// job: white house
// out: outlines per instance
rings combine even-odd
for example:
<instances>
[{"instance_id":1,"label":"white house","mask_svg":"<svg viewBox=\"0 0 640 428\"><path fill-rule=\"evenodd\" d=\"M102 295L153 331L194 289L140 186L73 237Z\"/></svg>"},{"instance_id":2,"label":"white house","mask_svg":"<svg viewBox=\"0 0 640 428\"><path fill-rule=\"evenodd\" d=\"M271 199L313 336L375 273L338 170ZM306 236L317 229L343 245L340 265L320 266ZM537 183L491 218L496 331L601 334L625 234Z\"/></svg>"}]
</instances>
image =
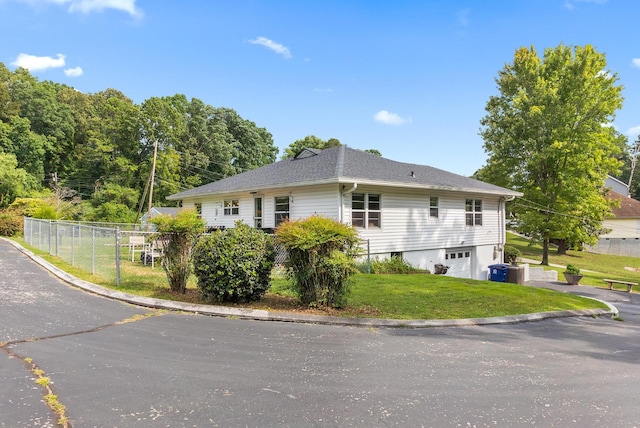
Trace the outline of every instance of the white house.
<instances>
[{"instance_id":1,"label":"white house","mask_svg":"<svg viewBox=\"0 0 640 428\"><path fill-rule=\"evenodd\" d=\"M272 229L287 218L304 218L315 214L330 217L357 228L362 239L368 241L371 255L382 257L400 255L414 266L434 270L434 265L440 263L450 266L447 275L486 280L489 265L502 262L502 252L505 242L505 202L521 195L521 193L427 166L397 162L369 153L342 146L324 150L306 149L293 158L280 161L215 182L169 196L170 200L182 201L182 207L195 206L210 227L233 227L237 219L257 228Z\"/></svg>"},{"instance_id":2,"label":"white house","mask_svg":"<svg viewBox=\"0 0 640 428\"><path fill-rule=\"evenodd\" d=\"M607 197L608 199L618 201L619 207L611 209L613 216L604 220L602 226L610 230L609 232L600 236L597 245L588 249L596 253L636 257L640 257L640 201L634 199L629 196L629 190L627 184L613 177L609 176L605 182L605 188L609 190Z\"/></svg>"},{"instance_id":3,"label":"white house","mask_svg":"<svg viewBox=\"0 0 640 428\"><path fill-rule=\"evenodd\" d=\"M619 207L612 209L613 217L603 220L603 227L609 229L609 232L600 236L597 245L591 248L591 251L598 253L626 256L640 257L640 201L615 191L611 190L607 198L619 201Z\"/></svg>"}]
</instances>

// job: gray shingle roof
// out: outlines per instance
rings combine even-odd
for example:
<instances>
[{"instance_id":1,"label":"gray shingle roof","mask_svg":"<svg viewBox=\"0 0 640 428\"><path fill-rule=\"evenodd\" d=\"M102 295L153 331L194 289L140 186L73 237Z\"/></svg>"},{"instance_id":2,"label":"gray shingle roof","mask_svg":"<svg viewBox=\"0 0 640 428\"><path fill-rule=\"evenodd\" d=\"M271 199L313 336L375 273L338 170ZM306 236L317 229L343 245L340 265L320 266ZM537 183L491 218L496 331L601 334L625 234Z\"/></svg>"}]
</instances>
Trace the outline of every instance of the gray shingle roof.
<instances>
[{"instance_id":1,"label":"gray shingle roof","mask_svg":"<svg viewBox=\"0 0 640 428\"><path fill-rule=\"evenodd\" d=\"M282 160L256 169L169 196L170 201L216 194L261 190L272 188L299 186L326 183L351 183L437 189L452 190L513 196L521 196L518 192L428 166L398 162L359 150L343 146L320 150L314 155ZM304 154L309 155L308 151Z\"/></svg>"}]
</instances>

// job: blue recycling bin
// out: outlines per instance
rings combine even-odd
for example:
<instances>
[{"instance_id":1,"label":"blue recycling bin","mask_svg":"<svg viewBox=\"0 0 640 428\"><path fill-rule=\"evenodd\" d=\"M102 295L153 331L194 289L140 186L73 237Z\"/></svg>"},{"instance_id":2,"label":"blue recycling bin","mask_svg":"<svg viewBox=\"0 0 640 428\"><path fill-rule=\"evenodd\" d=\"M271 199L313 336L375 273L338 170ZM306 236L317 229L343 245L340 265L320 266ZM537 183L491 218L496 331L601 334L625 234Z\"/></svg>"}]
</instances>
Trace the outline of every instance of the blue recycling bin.
<instances>
[{"instance_id":1,"label":"blue recycling bin","mask_svg":"<svg viewBox=\"0 0 640 428\"><path fill-rule=\"evenodd\" d=\"M489 265L490 276L490 280L496 282L506 282L507 275L509 270L509 264L496 264L494 265Z\"/></svg>"}]
</instances>

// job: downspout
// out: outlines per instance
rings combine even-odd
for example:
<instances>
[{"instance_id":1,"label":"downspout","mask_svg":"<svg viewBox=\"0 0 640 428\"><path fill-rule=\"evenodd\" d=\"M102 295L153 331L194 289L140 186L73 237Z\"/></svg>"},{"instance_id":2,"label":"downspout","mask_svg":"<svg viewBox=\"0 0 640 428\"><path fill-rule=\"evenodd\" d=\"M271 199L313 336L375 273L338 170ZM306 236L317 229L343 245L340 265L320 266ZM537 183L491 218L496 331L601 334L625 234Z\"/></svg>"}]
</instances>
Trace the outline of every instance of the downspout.
<instances>
[{"instance_id":1,"label":"downspout","mask_svg":"<svg viewBox=\"0 0 640 428\"><path fill-rule=\"evenodd\" d=\"M344 196L353 192L357 189L358 185L357 183L353 183L352 187L349 189L345 191L340 194L340 211L339 215L340 219L340 223L344 223L344 207L343 200Z\"/></svg>"},{"instance_id":2,"label":"downspout","mask_svg":"<svg viewBox=\"0 0 640 428\"><path fill-rule=\"evenodd\" d=\"M516 197L513 195L508 197L504 196L500 197L499 212L499 246L498 248L501 253L504 249L504 245L506 245L506 202L513 201Z\"/></svg>"}]
</instances>

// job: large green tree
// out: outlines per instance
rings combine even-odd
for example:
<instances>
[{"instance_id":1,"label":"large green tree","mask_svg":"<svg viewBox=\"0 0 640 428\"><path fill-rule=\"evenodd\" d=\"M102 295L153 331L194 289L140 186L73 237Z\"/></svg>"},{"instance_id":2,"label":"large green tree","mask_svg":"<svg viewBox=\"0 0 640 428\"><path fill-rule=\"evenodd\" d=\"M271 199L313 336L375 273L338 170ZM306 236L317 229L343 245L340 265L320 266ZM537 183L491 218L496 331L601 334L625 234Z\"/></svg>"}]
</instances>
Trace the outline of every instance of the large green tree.
<instances>
[{"instance_id":1,"label":"large green tree","mask_svg":"<svg viewBox=\"0 0 640 428\"><path fill-rule=\"evenodd\" d=\"M611 126L615 113L622 105L621 86L616 84L618 77L607 70L605 56L589 45L573 47L560 45L546 50L541 58L533 47L518 49L512 62L499 71L496 81L499 95L491 96L486 106L486 115L481 121L481 133L488 156L487 164L476 173L477 178L524 192L524 196L510 205L520 221L522 231L541 241L543 248L543 264L548 264L549 243L557 241L563 246L584 243L593 244L602 230L601 222L610 212L610 205L604 197L603 185L607 174L618 170L620 163L616 158L625 148L625 139Z\"/></svg>"},{"instance_id":2,"label":"large green tree","mask_svg":"<svg viewBox=\"0 0 640 428\"><path fill-rule=\"evenodd\" d=\"M49 81L40 81L22 67L12 71L0 62L0 154L10 154L11 164L0 164L7 174L0 186L26 175L27 180L13 192L2 190L2 204L9 204L16 196L34 195L45 187L65 187L75 190L85 201L94 200L83 205L88 215L111 218L127 207L126 217L130 218L129 211L141 211L141 200L146 205L155 144L158 146L154 185L153 203L163 205L167 195L274 162L278 152L268 131L243 118L234 109L211 106L195 98L189 100L182 94L150 98L138 105L116 89L110 88L97 93L83 93L65 85ZM112 194L114 189L132 196L124 201Z\"/></svg>"},{"instance_id":3,"label":"large green tree","mask_svg":"<svg viewBox=\"0 0 640 428\"><path fill-rule=\"evenodd\" d=\"M14 154L0 152L0 186L0 209L9 206L17 197L24 197L30 194L30 192L37 188L37 180L25 170L18 167L18 163Z\"/></svg>"}]
</instances>

